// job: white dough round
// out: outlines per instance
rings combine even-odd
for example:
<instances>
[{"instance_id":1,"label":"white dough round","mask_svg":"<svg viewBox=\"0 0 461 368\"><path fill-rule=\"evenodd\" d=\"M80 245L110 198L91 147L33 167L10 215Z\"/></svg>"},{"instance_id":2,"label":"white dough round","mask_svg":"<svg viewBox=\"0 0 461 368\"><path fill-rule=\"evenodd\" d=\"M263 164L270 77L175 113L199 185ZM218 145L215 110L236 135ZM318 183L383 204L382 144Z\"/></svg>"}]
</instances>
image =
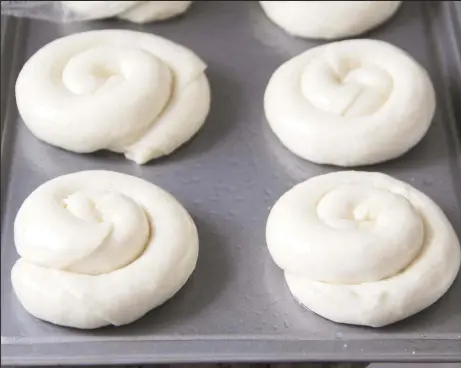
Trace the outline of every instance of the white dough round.
<instances>
[{"instance_id":1,"label":"white dough round","mask_svg":"<svg viewBox=\"0 0 461 368\"><path fill-rule=\"evenodd\" d=\"M378 327L393 323L419 312L437 301L448 289L455 279L460 267L461 259L460 244L452 226L438 206L424 194L407 184L380 173L345 171L317 176L297 185L282 196L272 208L267 222L266 237L269 251L276 264L284 270L287 283L295 299L312 311L335 322Z\"/></svg>"},{"instance_id":2,"label":"white dough round","mask_svg":"<svg viewBox=\"0 0 461 368\"><path fill-rule=\"evenodd\" d=\"M90 329L112 324L118 326L133 322L170 298L184 285L195 268L198 255L198 234L192 218L178 201L164 190L140 178L109 171L83 171L59 177L40 186L25 200L17 215L14 226L15 244L20 257L12 269L12 283L17 297L26 310L35 317L55 324L84 329Z\"/></svg>"},{"instance_id":3,"label":"white dough round","mask_svg":"<svg viewBox=\"0 0 461 368\"><path fill-rule=\"evenodd\" d=\"M428 130L435 112L435 92L427 72L405 52L394 46L382 41L363 39L336 42L313 48L286 62L277 69L269 81L264 98L265 113L272 130L286 147L300 157L319 164L330 164L344 167L373 164L396 158L406 152L419 142Z\"/></svg>"},{"instance_id":4,"label":"white dough round","mask_svg":"<svg viewBox=\"0 0 461 368\"><path fill-rule=\"evenodd\" d=\"M118 15L119 18L138 23L143 23L164 20L177 16L183 13L188 9L192 2L193 1L145 1L123 13Z\"/></svg>"},{"instance_id":5,"label":"white dough round","mask_svg":"<svg viewBox=\"0 0 461 368\"><path fill-rule=\"evenodd\" d=\"M63 5L69 9L90 19L97 19L108 18L116 16L122 19L137 23L142 23L151 22L168 19L184 13L191 5L192 1L62 1Z\"/></svg>"},{"instance_id":6,"label":"white dough round","mask_svg":"<svg viewBox=\"0 0 461 368\"><path fill-rule=\"evenodd\" d=\"M387 21L398 9L402 2L400 1L260 1L262 7L266 14L272 21L291 35L308 38L329 39L345 38L346 37L359 35Z\"/></svg>"},{"instance_id":7,"label":"white dough round","mask_svg":"<svg viewBox=\"0 0 461 368\"><path fill-rule=\"evenodd\" d=\"M210 107L210 91L208 81L204 73L206 66L203 61L188 49L158 36L140 32L121 30L102 30L85 32L61 38L50 43L35 53L25 64L18 77L16 85L16 98L20 115L33 134L47 143L75 152L83 153L106 149L124 154L129 159L141 164L158 157L169 154L192 137L204 123Z\"/></svg>"},{"instance_id":8,"label":"white dough round","mask_svg":"<svg viewBox=\"0 0 461 368\"><path fill-rule=\"evenodd\" d=\"M131 8L135 6L139 1L61 1L64 7L64 9L68 9L89 19L101 19L113 17L126 11Z\"/></svg>"}]
</instances>

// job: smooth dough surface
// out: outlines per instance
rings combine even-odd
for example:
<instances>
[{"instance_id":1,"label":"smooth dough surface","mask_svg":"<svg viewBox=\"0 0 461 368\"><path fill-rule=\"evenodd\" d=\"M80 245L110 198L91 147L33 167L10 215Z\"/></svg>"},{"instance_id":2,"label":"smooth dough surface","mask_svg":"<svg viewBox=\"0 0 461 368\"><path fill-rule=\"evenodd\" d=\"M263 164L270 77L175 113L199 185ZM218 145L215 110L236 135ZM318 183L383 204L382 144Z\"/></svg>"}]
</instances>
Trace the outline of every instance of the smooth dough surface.
<instances>
[{"instance_id":1,"label":"smooth dough surface","mask_svg":"<svg viewBox=\"0 0 461 368\"><path fill-rule=\"evenodd\" d=\"M267 220L266 237L269 251L276 264L283 269L288 286L295 299L301 304L317 314L335 322L380 327L406 318L428 307L439 299L449 288L457 276L461 264L460 244L452 226L440 208L424 194L407 184L381 173L345 171L317 176L297 185L282 196L274 205Z\"/></svg>"},{"instance_id":2,"label":"smooth dough surface","mask_svg":"<svg viewBox=\"0 0 461 368\"><path fill-rule=\"evenodd\" d=\"M170 298L183 286L195 268L198 255L198 234L192 218L176 199L160 188L142 179L124 174L107 171L83 171L59 177L43 184L30 194L19 210L14 225L15 246L21 257L13 267L11 276L14 290L20 302L29 313L38 318L55 324L84 329L96 328L111 324L117 326L133 322Z\"/></svg>"},{"instance_id":3,"label":"smooth dough surface","mask_svg":"<svg viewBox=\"0 0 461 368\"><path fill-rule=\"evenodd\" d=\"M138 23L143 23L164 20L177 16L183 13L188 9L192 2L193 1L145 1L147 2L142 2L138 5L129 9L129 10L118 15L119 18Z\"/></svg>"},{"instance_id":4,"label":"smooth dough surface","mask_svg":"<svg viewBox=\"0 0 461 368\"><path fill-rule=\"evenodd\" d=\"M344 167L374 164L395 158L405 153L420 141L429 128L435 112L435 92L428 74L415 60L402 50L386 42L366 39L335 42L313 48L284 63L273 74L265 91L264 104L266 117L273 132L290 151L303 158L319 164L330 164Z\"/></svg>"},{"instance_id":5,"label":"smooth dough surface","mask_svg":"<svg viewBox=\"0 0 461 368\"><path fill-rule=\"evenodd\" d=\"M259 1L266 14L272 21L291 35L308 38L329 39L336 39L359 35L383 23L391 17L398 9L402 2L400 1Z\"/></svg>"},{"instance_id":6,"label":"smooth dough surface","mask_svg":"<svg viewBox=\"0 0 461 368\"><path fill-rule=\"evenodd\" d=\"M62 1L63 5L69 9L90 19L97 19L115 17L137 23L153 22L170 18L177 16L185 12L193 1Z\"/></svg>"},{"instance_id":7,"label":"smooth dough surface","mask_svg":"<svg viewBox=\"0 0 461 368\"><path fill-rule=\"evenodd\" d=\"M25 64L18 77L16 85L16 98L20 115L31 132L40 139L48 143L74 152L85 153L105 149L125 154L127 158L141 164L158 157L169 154L192 137L204 123L210 107L210 88L205 74L206 64L189 49L161 37L146 33L123 30L100 30L80 33L57 39L36 52Z\"/></svg>"}]
</instances>

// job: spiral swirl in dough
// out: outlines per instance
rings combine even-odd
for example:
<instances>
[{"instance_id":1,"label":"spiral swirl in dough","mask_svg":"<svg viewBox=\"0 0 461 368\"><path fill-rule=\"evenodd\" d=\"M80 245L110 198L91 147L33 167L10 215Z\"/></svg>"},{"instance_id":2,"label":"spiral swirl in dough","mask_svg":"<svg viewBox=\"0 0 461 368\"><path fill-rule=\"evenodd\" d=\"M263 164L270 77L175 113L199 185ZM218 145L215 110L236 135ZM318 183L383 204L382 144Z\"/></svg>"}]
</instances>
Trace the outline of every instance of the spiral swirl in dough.
<instances>
[{"instance_id":1,"label":"spiral swirl in dough","mask_svg":"<svg viewBox=\"0 0 461 368\"><path fill-rule=\"evenodd\" d=\"M14 226L15 244L20 257L12 269L12 283L17 297L26 310L35 317L55 324L85 329L96 328L107 325L121 325L131 323L170 298L183 286L195 268L198 255L198 234L194 223L189 214L175 198L155 185L136 177L109 171L83 171L59 177L40 186L25 200L17 215Z\"/></svg>"},{"instance_id":2,"label":"spiral swirl in dough","mask_svg":"<svg viewBox=\"0 0 461 368\"><path fill-rule=\"evenodd\" d=\"M327 39L336 39L359 35L369 30L378 26L386 21L397 11L401 4L401 1L260 1L261 6L266 14L272 21L291 35L308 38Z\"/></svg>"},{"instance_id":3,"label":"spiral swirl in dough","mask_svg":"<svg viewBox=\"0 0 461 368\"><path fill-rule=\"evenodd\" d=\"M460 244L453 228L440 208L424 194L407 184L380 173L346 171L317 176L299 184L284 194L272 208L267 222L266 237L269 251L276 264L284 270L288 286L295 299L312 311L335 322L380 327L400 320L417 313L437 301L448 289L455 279L460 267Z\"/></svg>"},{"instance_id":4,"label":"spiral swirl in dough","mask_svg":"<svg viewBox=\"0 0 461 368\"><path fill-rule=\"evenodd\" d=\"M193 1L62 1L63 5L69 9L90 19L99 19L115 17L137 23L153 22L170 18L177 16L185 12Z\"/></svg>"},{"instance_id":5,"label":"spiral swirl in dough","mask_svg":"<svg viewBox=\"0 0 461 368\"><path fill-rule=\"evenodd\" d=\"M16 96L19 112L25 123L34 135L45 142L74 152L85 153L105 149L125 154L127 158L141 164L153 159L170 153L192 137L204 123L210 107L210 91L208 81L204 73L206 64L191 51L164 38L145 33L122 30L102 30L85 32L61 38L50 43L34 54L26 63L20 73L16 85Z\"/></svg>"},{"instance_id":6,"label":"spiral swirl in dough","mask_svg":"<svg viewBox=\"0 0 461 368\"><path fill-rule=\"evenodd\" d=\"M331 164L345 167L372 164L395 158L403 154L419 142L428 130L435 111L435 92L427 72L405 52L390 44L381 41L363 39L336 42L312 48L280 66L271 77L266 90L264 100L265 113L272 130L285 146L300 157L319 164Z\"/></svg>"}]
</instances>

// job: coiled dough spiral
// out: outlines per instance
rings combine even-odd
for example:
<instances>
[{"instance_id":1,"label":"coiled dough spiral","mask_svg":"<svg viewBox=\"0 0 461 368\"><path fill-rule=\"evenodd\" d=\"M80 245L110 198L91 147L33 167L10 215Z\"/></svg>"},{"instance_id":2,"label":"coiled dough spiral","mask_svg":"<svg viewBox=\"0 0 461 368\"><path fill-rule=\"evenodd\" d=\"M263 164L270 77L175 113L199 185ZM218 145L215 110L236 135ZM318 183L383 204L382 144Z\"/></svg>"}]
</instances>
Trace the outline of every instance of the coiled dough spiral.
<instances>
[{"instance_id":1,"label":"coiled dough spiral","mask_svg":"<svg viewBox=\"0 0 461 368\"><path fill-rule=\"evenodd\" d=\"M380 327L400 320L417 313L437 301L448 289L456 278L461 263L460 244L453 228L440 208L428 197L409 185L381 173L345 171L317 176L299 184L284 194L272 208L267 222L266 237L269 251L276 264L284 270L287 284L295 299L312 311L335 322Z\"/></svg>"},{"instance_id":2,"label":"coiled dough spiral","mask_svg":"<svg viewBox=\"0 0 461 368\"><path fill-rule=\"evenodd\" d=\"M386 21L395 14L402 2L400 1L260 1L261 6L266 14L272 21L291 35L308 38L329 39L343 38L358 35L378 26Z\"/></svg>"},{"instance_id":3,"label":"coiled dough spiral","mask_svg":"<svg viewBox=\"0 0 461 368\"><path fill-rule=\"evenodd\" d=\"M435 92L428 74L418 63L402 50L383 41L363 39L336 42L312 48L280 66L271 77L265 92L264 103L266 117L272 130L286 147L299 156L315 163L347 166L369 165L398 157L418 143L428 130L435 112Z\"/></svg>"},{"instance_id":4,"label":"coiled dough spiral","mask_svg":"<svg viewBox=\"0 0 461 368\"><path fill-rule=\"evenodd\" d=\"M163 155L169 154L193 136L203 124L209 111L210 101L210 91L208 81L204 73L206 66L192 51L163 38L145 33L122 30L102 30L85 32L61 38L50 43L34 54L25 64L18 77L16 85L16 96L19 112L30 131L40 139L50 144L75 152L83 153L106 149L124 154L128 158L140 164Z\"/></svg>"},{"instance_id":5,"label":"coiled dough spiral","mask_svg":"<svg viewBox=\"0 0 461 368\"><path fill-rule=\"evenodd\" d=\"M133 322L174 295L185 283L195 268L198 255L198 236L195 224L187 212L175 198L155 185L136 177L109 171L84 171L58 177L40 186L25 200L17 215L14 226L15 244L20 257L12 269L12 283L17 297L26 310L35 317L55 324L85 329L90 329L112 324L117 326Z\"/></svg>"},{"instance_id":6,"label":"coiled dough spiral","mask_svg":"<svg viewBox=\"0 0 461 368\"><path fill-rule=\"evenodd\" d=\"M137 23L142 23L158 21L174 17L183 13L188 9L193 1L62 1L63 5L69 9L90 19L98 19L115 17Z\"/></svg>"}]
</instances>

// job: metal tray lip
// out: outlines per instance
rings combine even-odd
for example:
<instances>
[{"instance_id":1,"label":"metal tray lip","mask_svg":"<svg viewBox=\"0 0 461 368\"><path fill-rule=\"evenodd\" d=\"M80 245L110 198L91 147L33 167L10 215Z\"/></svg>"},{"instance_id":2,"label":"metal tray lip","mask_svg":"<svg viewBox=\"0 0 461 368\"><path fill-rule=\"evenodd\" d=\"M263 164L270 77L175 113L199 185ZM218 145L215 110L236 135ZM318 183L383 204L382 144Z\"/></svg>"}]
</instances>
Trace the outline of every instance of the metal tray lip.
<instances>
[{"instance_id":1,"label":"metal tray lip","mask_svg":"<svg viewBox=\"0 0 461 368\"><path fill-rule=\"evenodd\" d=\"M461 338L417 339L409 339L405 337L393 340L387 339L337 339L288 339L275 336L266 338L238 336L226 336L210 335L209 338L194 339L189 336L178 336L171 339L141 338L104 338L96 342L105 345L92 355L85 354L85 348L78 352L81 346L90 344L94 341L79 341L71 340L40 342L23 339L14 340L8 337L1 337L2 356L1 365L22 365L77 364L81 363L92 364L172 363L211 362L295 362L308 361L355 362L366 361L387 362L391 361L414 362L461 362ZM434 26L450 33L450 42L457 44L453 31L455 23L460 30L460 21L456 14L456 2L444 2L444 11L446 23L437 22L428 15L432 5L428 1L424 6L424 14L430 27L430 33L434 38L433 43L437 44L444 37L434 30ZM445 88L441 89L445 101L446 121L451 133L447 138L453 148L456 168L461 172L461 142L456 139L458 130L454 111L455 103L454 98ZM3 139L8 129L7 124L17 112L6 109L1 114L1 150L2 176L7 174L10 165L5 149L9 144ZM12 42L4 42L4 34L14 32L16 41L26 35L27 22L16 18L7 18L7 22L2 22L2 58L4 53L4 46ZM437 53L439 65L447 70L447 59L460 55L458 49L444 47L441 42ZM2 78L2 97L9 100L14 98L14 82L18 69L7 78ZM130 352L120 352L120 343L136 343L147 347L140 349L146 353ZM161 349L153 349L155 344L164 345L174 340L178 347L176 355ZM61 351L61 355L43 353L39 348L49 346ZM16 60L20 52L18 42L14 42L10 60ZM71 355L63 353L63 347L71 343L78 348ZM399 349L387 352L380 351L385 343ZM344 351L343 344L361 346L354 351ZM447 85L447 74L440 72L441 84ZM2 222L4 203L4 183L2 178ZM20 349L28 354L27 359L14 351ZM242 351L241 355L236 358L235 351ZM438 348L422 348L432 344ZM106 351L117 352L108 357ZM8 81L4 95L4 80ZM320 353L318 343L323 343Z\"/></svg>"},{"instance_id":2,"label":"metal tray lip","mask_svg":"<svg viewBox=\"0 0 461 368\"><path fill-rule=\"evenodd\" d=\"M22 53L19 46L26 37L27 21L23 19L2 16L1 27L1 56L2 60L1 67L1 100L0 123L0 144L1 180L1 198L0 202L1 222L3 222L4 201L8 192L7 177L10 165L9 160L9 151L10 143L6 138L8 130L10 127L7 122L13 120L12 118L17 115L16 108L12 109L11 107L16 105L9 102L14 98L14 87L16 78L19 72L19 68L22 64ZM19 59L21 63L16 63Z\"/></svg>"},{"instance_id":3,"label":"metal tray lip","mask_svg":"<svg viewBox=\"0 0 461 368\"><path fill-rule=\"evenodd\" d=\"M461 91L461 47L456 37L456 33L461 33L461 4L453 1L444 1L442 9L443 15L442 20L431 17L431 10L435 5L431 2L423 2L423 14L429 27L430 34L429 34L431 45L436 51L433 57L442 70L437 70L438 78L440 82L441 86L437 100L438 107L443 106L440 110L448 133L446 137L450 153L449 158L452 168L454 188L461 188L461 105L456 101L456 97ZM461 205L461 191L455 191L455 195L457 196L458 204ZM459 61L450 66L449 60ZM450 88L457 88L451 91Z\"/></svg>"},{"instance_id":4,"label":"metal tray lip","mask_svg":"<svg viewBox=\"0 0 461 368\"><path fill-rule=\"evenodd\" d=\"M444 99L439 98L438 103L445 103L443 111L450 115L445 121L450 130L452 141L450 142L456 153L454 157L458 159L458 170L461 170L461 140L454 137L460 137L461 131L461 125L456 124L461 121L461 107L456 102L455 93L449 93L449 86L451 85L461 89L461 45L457 39L455 34L461 32L461 3L448 1L443 3L443 9L445 21L443 23L430 17L431 7L435 6L429 2L425 3L426 6L424 14L427 22L430 26L433 39L433 46L437 51L435 55L443 69L443 73L439 73L439 78L442 82L443 88L440 89ZM448 64L450 59L459 61L453 65ZM442 46L445 40L450 46ZM439 32L434 30L440 28Z\"/></svg>"},{"instance_id":5,"label":"metal tray lip","mask_svg":"<svg viewBox=\"0 0 461 368\"><path fill-rule=\"evenodd\" d=\"M136 351L120 352L119 343L113 342L105 343L90 354L80 355L80 351L76 351L71 355L59 355L51 353L23 358L13 354L4 354L7 346L2 346L2 365L25 365L76 364L145 364L153 362L158 364L203 363L226 363L313 362L425 362L459 362L461 358L461 339L442 346L439 339L428 339L416 349L417 340L402 341L398 340L389 341L379 340L312 340L307 345L305 341L282 341L245 339L225 340L205 339L203 340L177 340L175 352L166 352L162 346L157 346L148 341L139 342ZM351 351L344 347L354 347L355 352L351 357ZM170 341L160 341L155 344L165 345ZM241 351L237 358L232 351ZM383 351L384 343L389 351ZM108 355L107 351L116 352ZM31 345L29 351L35 348ZM222 342L228 343L225 347Z\"/></svg>"}]
</instances>

